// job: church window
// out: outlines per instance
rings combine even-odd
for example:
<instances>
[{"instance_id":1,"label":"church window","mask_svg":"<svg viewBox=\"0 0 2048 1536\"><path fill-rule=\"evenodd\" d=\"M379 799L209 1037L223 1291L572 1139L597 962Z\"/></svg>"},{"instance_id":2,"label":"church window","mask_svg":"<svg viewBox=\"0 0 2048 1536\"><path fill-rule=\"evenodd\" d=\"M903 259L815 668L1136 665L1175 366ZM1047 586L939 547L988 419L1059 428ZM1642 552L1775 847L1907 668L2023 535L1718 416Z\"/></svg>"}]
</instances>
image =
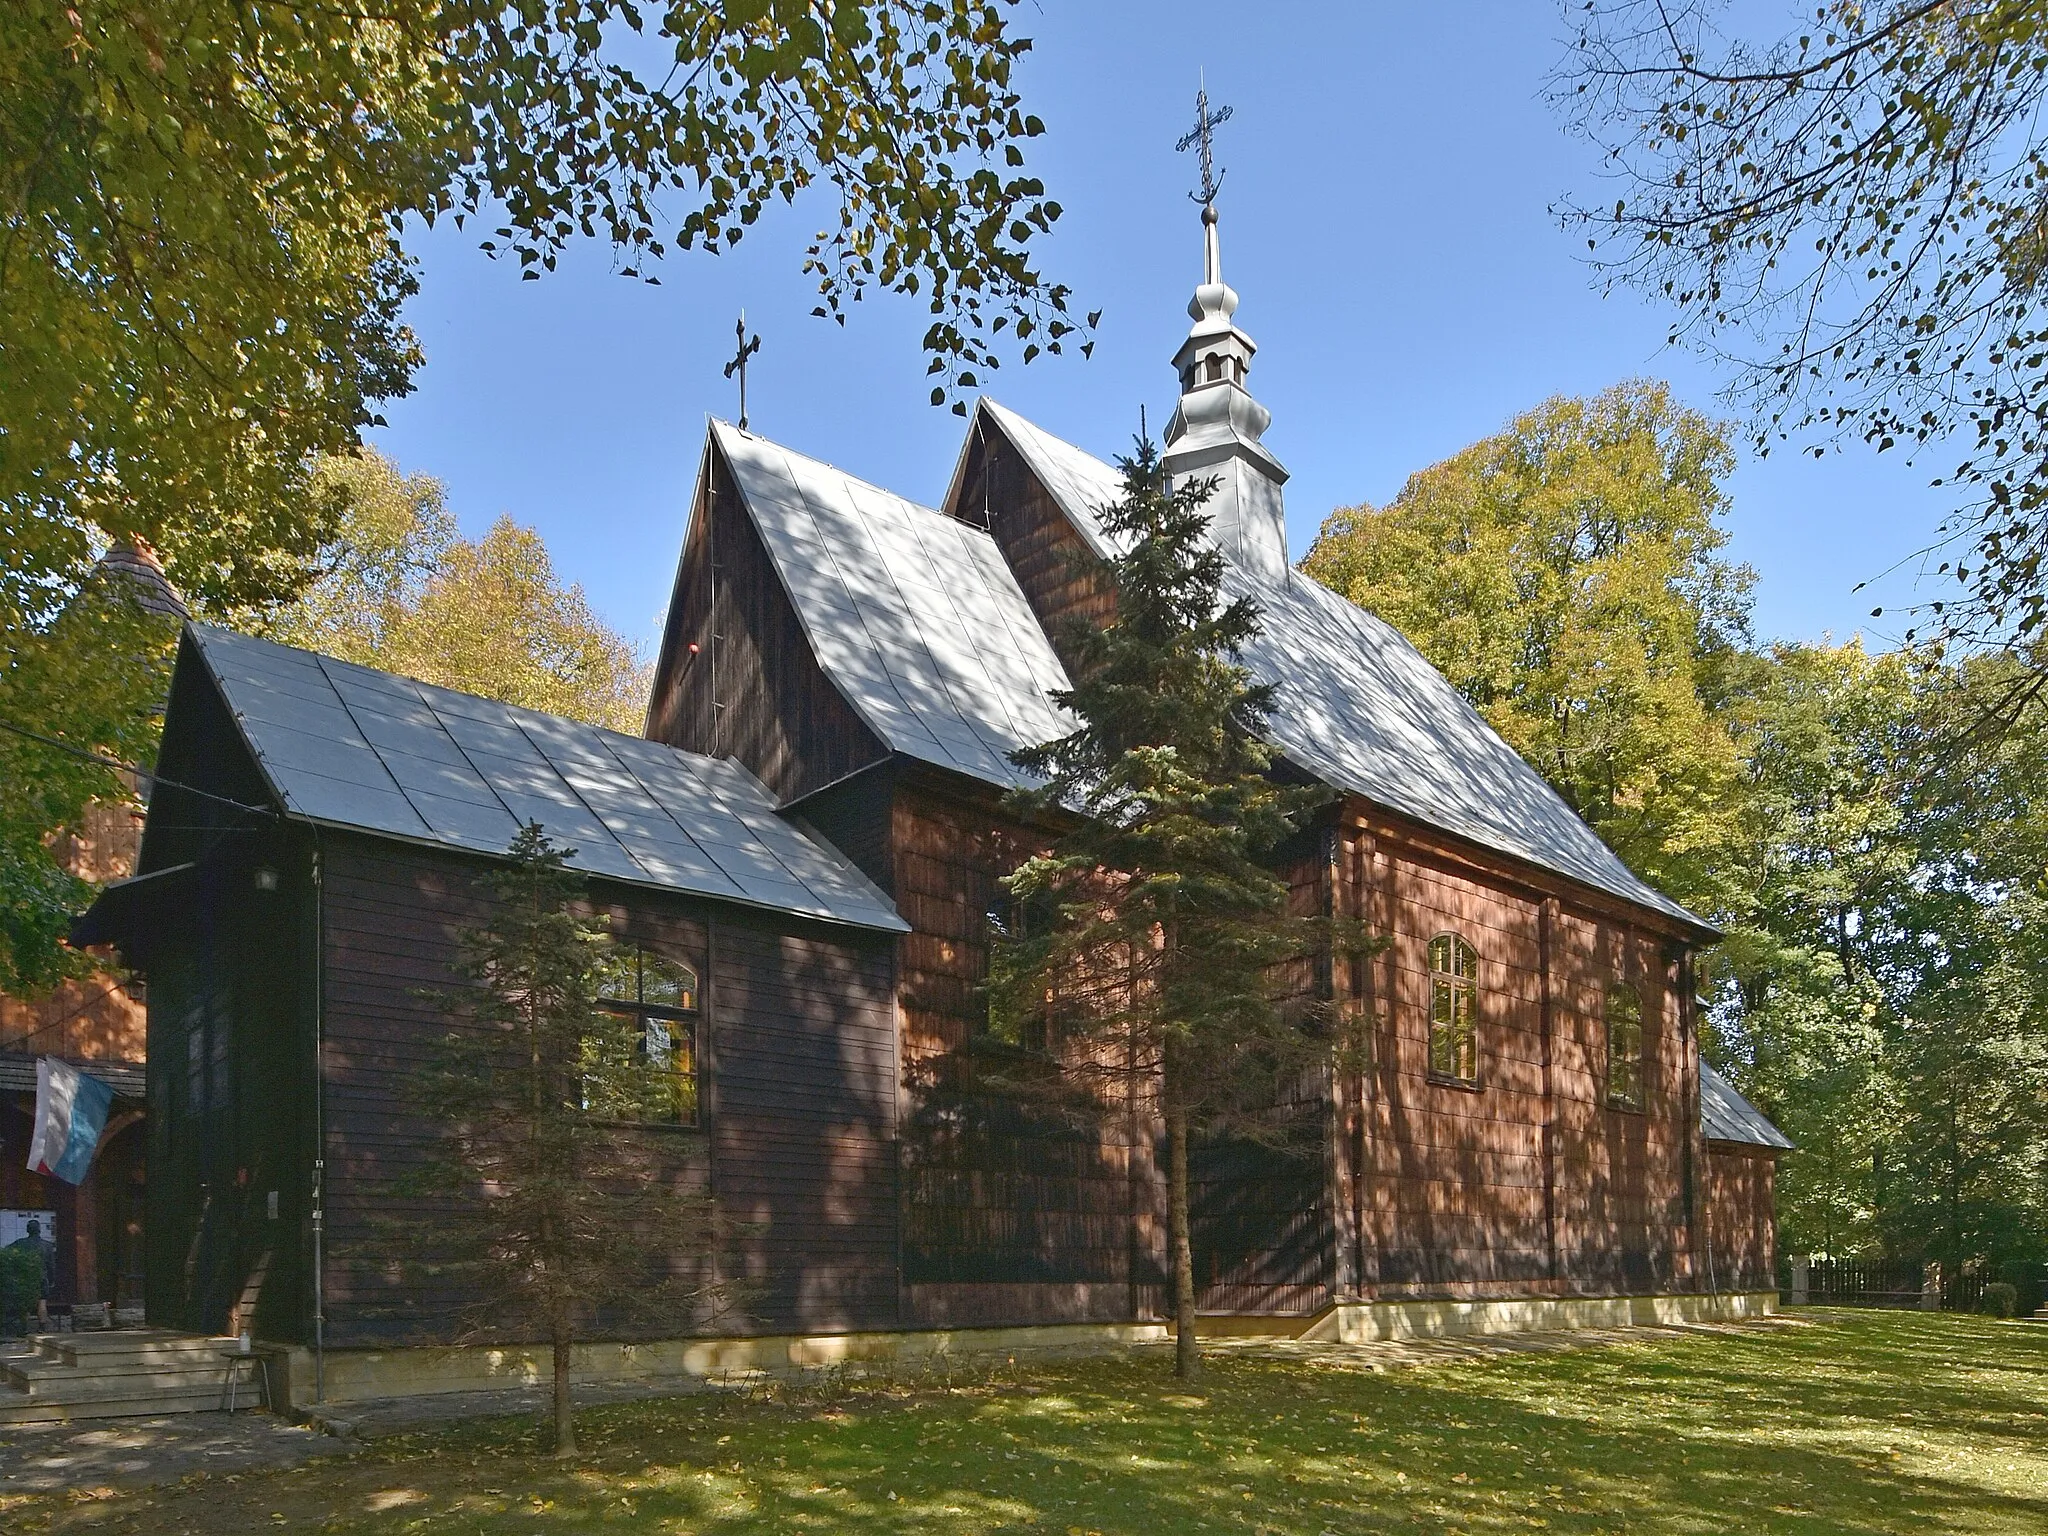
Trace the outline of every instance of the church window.
<instances>
[{"instance_id":1,"label":"church window","mask_svg":"<svg viewBox=\"0 0 2048 1536\"><path fill-rule=\"evenodd\" d=\"M586 1045L583 1066L584 1107L602 1118L659 1125L694 1126L698 1120L699 1090L697 1064L698 977L692 968L665 958L635 943L611 945L602 963L599 984L600 1017L613 1027L596 1031Z\"/></svg>"},{"instance_id":2,"label":"church window","mask_svg":"<svg viewBox=\"0 0 2048 1536\"><path fill-rule=\"evenodd\" d=\"M1212 354L1206 360L1208 381L1213 382L1221 381L1223 377L1224 360L1220 355Z\"/></svg>"},{"instance_id":3,"label":"church window","mask_svg":"<svg viewBox=\"0 0 2048 1536\"><path fill-rule=\"evenodd\" d=\"M1644 1043L1641 1003L1636 989L1625 984L1614 984L1607 989L1605 1004L1605 1022L1607 1042L1607 1104L1613 1108L1639 1111L1644 1107L1643 1070Z\"/></svg>"},{"instance_id":4,"label":"church window","mask_svg":"<svg viewBox=\"0 0 2048 1536\"><path fill-rule=\"evenodd\" d=\"M1477 1085L1476 998L1477 956L1473 948L1456 934L1441 934L1431 939L1428 950L1431 998L1429 1023L1430 1076L1469 1086Z\"/></svg>"}]
</instances>

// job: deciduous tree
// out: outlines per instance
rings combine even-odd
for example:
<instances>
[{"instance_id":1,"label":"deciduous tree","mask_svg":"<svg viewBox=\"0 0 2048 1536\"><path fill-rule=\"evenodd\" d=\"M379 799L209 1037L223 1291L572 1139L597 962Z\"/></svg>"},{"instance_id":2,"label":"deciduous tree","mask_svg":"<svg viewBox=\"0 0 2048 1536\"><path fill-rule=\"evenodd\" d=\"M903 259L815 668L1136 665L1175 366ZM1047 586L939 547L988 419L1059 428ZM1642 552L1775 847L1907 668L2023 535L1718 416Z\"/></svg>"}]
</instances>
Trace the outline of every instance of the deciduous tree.
<instances>
[{"instance_id":1,"label":"deciduous tree","mask_svg":"<svg viewBox=\"0 0 2048 1536\"><path fill-rule=\"evenodd\" d=\"M1721 425L1674 402L1664 384L1637 380L1590 398L1555 398L1441 464L1414 474L1390 505L1342 508L1330 516L1302 565L1305 572L1398 627L1630 865L1666 890L1713 913L1734 901L1721 868L1740 776L1739 750L1717 706L1724 661L1746 642L1751 572L1723 558L1724 481L1734 463Z\"/></svg>"},{"instance_id":2,"label":"deciduous tree","mask_svg":"<svg viewBox=\"0 0 2048 1536\"><path fill-rule=\"evenodd\" d=\"M832 207L804 258L828 317L875 289L925 304L936 401L972 387L1006 349L1027 360L1072 338L1067 289L1042 276L1030 252L1061 211L1023 161L1042 124L1025 112L1012 73L1030 43L1009 29L1011 0L400 0L15 0L0 11L0 625L10 666L39 674L129 665L123 654L36 656L110 539L147 538L195 609L220 615L279 604L311 578L336 526L315 465L353 448L381 402L405 394L421 354L400 313L416 282L401 236L424 220L483 218L483 243L538 277L578 238L610 242L625 273L655 280L654 261L675 248L726 249L770 207L818 187ZM30 893L46 880L34 832L0 844L0 890ZM83 751L122 745L60 710L12 720ZM30 791L54 760L6 760L9 803L62 808ZM127 696L149 679L72 673L81 696ZM17 688L13 709L62 695Z\"/></svg>"},{"instance_id":3,"label":"deciduous tree","mask_svg":"<svg viewBox=\"0 0 2048 1536\"><path fill-rule=\"evenodd\" d=\"M379 401L405 392L420 355L398 314L415 281L399 240L409 220L485 215L494 226L485 244L538 275L577 237L609 240L633 275L672 248L731 246L767 207L822 181L838 205L807 256L828 315L875 287L916 295L934 317L925 342L946 384L970 388L1007 336L1027 358L1070 334L1066 290L1040 276L1027 251L1060 211L1023 167L1023 147L1042 127L1023 112L1011 71L1030 44L1007 29L1008 0L655 0L555 0L509 8L489 0L344 0L314 8L273 0L20 0L0 18L0 347L9 378L0 406L0 502L11 524L0 613L11 626L81 579L93 556L91 532L147 535L186 594L205 607L288 592L323 531L310 482L311 455L349 447Z\"/></svg>"},{"instance_id":4,"label":"deciduous tree","mask_svg":"<svg viewBox=\"0 0 2048 1536\"><path fill-rule=\"evenodd\" d=\"M422 475L403 475L387 460L369 450L321 464L318 481L339 496L343 510L338 534L322 549L318 579L296 601L250 622L271 637L429 682L637 734L644 721L649 677L636 649L592 611L580 585L562 586L539 535L502 516L479 542L460 538L437 481Z\"/></svg>"},{"instance_id":5,"label":"deciduous tree","mask_svg":"<svg viewBox=\"0 0 2048 1536\"><path fill-rule=\"evenodd\" d=\"M79 827L92 802L132 803L139 787L113 765L152 761L178 628L177 619L144 606L119 573L92 578L67 605L26 632L0 631L0 991L31 997L67 977L90 973L96 962L64 945L70 922L91 901L91 888L61 862L52 829Z\"/></svg>"},{"instance_id":6,"label":"deciduous tree","mask_svg":"<svg viewBox=\"0 0 2048 1536\"><path fill-rule=\"evenodd\" d=\"M1564 205L1609 279L1656 292L1674 307L1673 339L1690 338L1737 366L1737 391L1754 405L1760 445L1786 432L1819 451L1830 437L1859 437L1879 449L1926 447L1958 491L1957 512L1936 537L1961 587L1933 605L1936 627L1948 633L2028 641L2048 623L2048 240L2048 37L2039 0L1827 0L1776 39L1723 35L1719 0L1597 0L1568 7L1575 43L1557 81L1570 120L1606 152L1609 178L1599 195Z\"/></svg>"}]
</instances>

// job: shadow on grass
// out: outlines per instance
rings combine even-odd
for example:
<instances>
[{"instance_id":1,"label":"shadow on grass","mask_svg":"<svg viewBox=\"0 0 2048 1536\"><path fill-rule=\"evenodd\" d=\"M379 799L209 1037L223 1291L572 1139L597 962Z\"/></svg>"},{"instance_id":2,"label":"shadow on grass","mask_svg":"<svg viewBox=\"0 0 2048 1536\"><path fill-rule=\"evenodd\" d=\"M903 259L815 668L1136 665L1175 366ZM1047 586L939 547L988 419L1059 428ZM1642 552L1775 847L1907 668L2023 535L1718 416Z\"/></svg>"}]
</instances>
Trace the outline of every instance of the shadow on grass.
<instances>
[{"instance_id":1,"label":"shadow on grass","mask_svg":"<svg viewBox=\"0 0 2048 1536\"><path fill-rule=\"evenodd\" d=\"M911 1386L818 1411L673 1399L585 1411L585 1459L564 1467L533 1458L530 1428L504 1421L383 1442L344 1468L321 1466L107 1504L98 1523L149 1531L268 1529L315 1519L326 1531L640 1529L736 1536L758 1532L1061 1533L1514 1531L1988 1533L2048 1531L2048 1331L1956 1317L1828 1315L1813 1327L1427 1367L1384 1375L1242 1358L1216 1363L1194 1392L1180 1392L1157 1360L1082 1362L1004 1384L946 1392ZM15 1508L8 1523L26 1531L26 1515L68 1524L65 1510Z\"/></svg>"}]
</instances>

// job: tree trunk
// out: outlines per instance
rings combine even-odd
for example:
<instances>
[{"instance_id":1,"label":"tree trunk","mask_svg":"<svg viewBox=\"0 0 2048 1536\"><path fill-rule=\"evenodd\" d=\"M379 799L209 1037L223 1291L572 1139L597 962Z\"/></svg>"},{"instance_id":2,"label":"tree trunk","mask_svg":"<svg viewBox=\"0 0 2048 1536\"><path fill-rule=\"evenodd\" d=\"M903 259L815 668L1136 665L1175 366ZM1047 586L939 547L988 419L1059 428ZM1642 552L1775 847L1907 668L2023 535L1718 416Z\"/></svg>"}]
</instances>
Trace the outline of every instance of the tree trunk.
<instances>
[{"instance_id":1,"label":"tree trunk","mask_svg":"<svg viewBox=\"0 0 2048 1536\"><path fill-rule=\"evenodd\" d=\"M1167 1124L1169 1144L1169 1229L1176 1329L1176 1377L1189 1381L1198 1374L1200 1355L1196 1329L1196 1305L1190 1227L1188 1114L1169 1089Z\"/></svg>"},{"instance_id":2,"label":"tree trunk","mask_svg":"<svg viewBox=\"0 0 2048 1536\"><path fill-rule=\"evenodd\" d=\"M570 1392L572 1339L569 1328L558 1322L553 1332L552 1363L553 1414L555 1436L554 1456L566 1457L574 1454L576 1449Z\"/></svg>"}]
</instances>

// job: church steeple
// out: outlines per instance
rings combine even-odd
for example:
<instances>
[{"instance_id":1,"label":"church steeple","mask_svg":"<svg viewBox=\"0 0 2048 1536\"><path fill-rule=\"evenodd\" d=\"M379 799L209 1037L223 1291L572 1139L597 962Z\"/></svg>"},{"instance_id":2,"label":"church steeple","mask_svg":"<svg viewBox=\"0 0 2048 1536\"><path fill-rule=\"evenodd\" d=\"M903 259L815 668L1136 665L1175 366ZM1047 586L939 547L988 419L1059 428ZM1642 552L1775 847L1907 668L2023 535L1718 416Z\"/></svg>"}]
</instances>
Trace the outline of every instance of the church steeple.
<instances>
[{"instance_id":1,"label":"church steeple","mask_svg":"<svg viewBox=\"0 0 2048 1536\"><path fill-rule=\"evenodd\" d=\"M1174 359L1184 396L1209 385L1232 383L1242 389L1257 345L1233 323L1240 296L1222 280L1217 213L1213 203L1203 205L1204 242L1204 277L1187 306L1190 318L1195 322Z\"/></svg>"},{"instance_id":2,"label":"church steeple","mask_svg":"<svg viewBox=\"0 0 2048 1536\"><path fill-rule=\"evenodd\" d=\"M1163 464L1171 482L1215 476L1220 482L1208 505L1210 526L1218 543L1246 573L1272 583L1290 578L1281 489L1289 473L1261 442L1272 415L1250 395L1245 385L1257 344L1234 323L1239 297L1222 279L1216 193L1218 182L1210 167L1208 130L1227 113L1211 115L1205 91L1198 100L1197 128L1181 144L1201 143L1203 155L1204 276L1187 308L1194 323L1173 359L1183 392L1166 431Z\"/></svg>"}]
</instances>

